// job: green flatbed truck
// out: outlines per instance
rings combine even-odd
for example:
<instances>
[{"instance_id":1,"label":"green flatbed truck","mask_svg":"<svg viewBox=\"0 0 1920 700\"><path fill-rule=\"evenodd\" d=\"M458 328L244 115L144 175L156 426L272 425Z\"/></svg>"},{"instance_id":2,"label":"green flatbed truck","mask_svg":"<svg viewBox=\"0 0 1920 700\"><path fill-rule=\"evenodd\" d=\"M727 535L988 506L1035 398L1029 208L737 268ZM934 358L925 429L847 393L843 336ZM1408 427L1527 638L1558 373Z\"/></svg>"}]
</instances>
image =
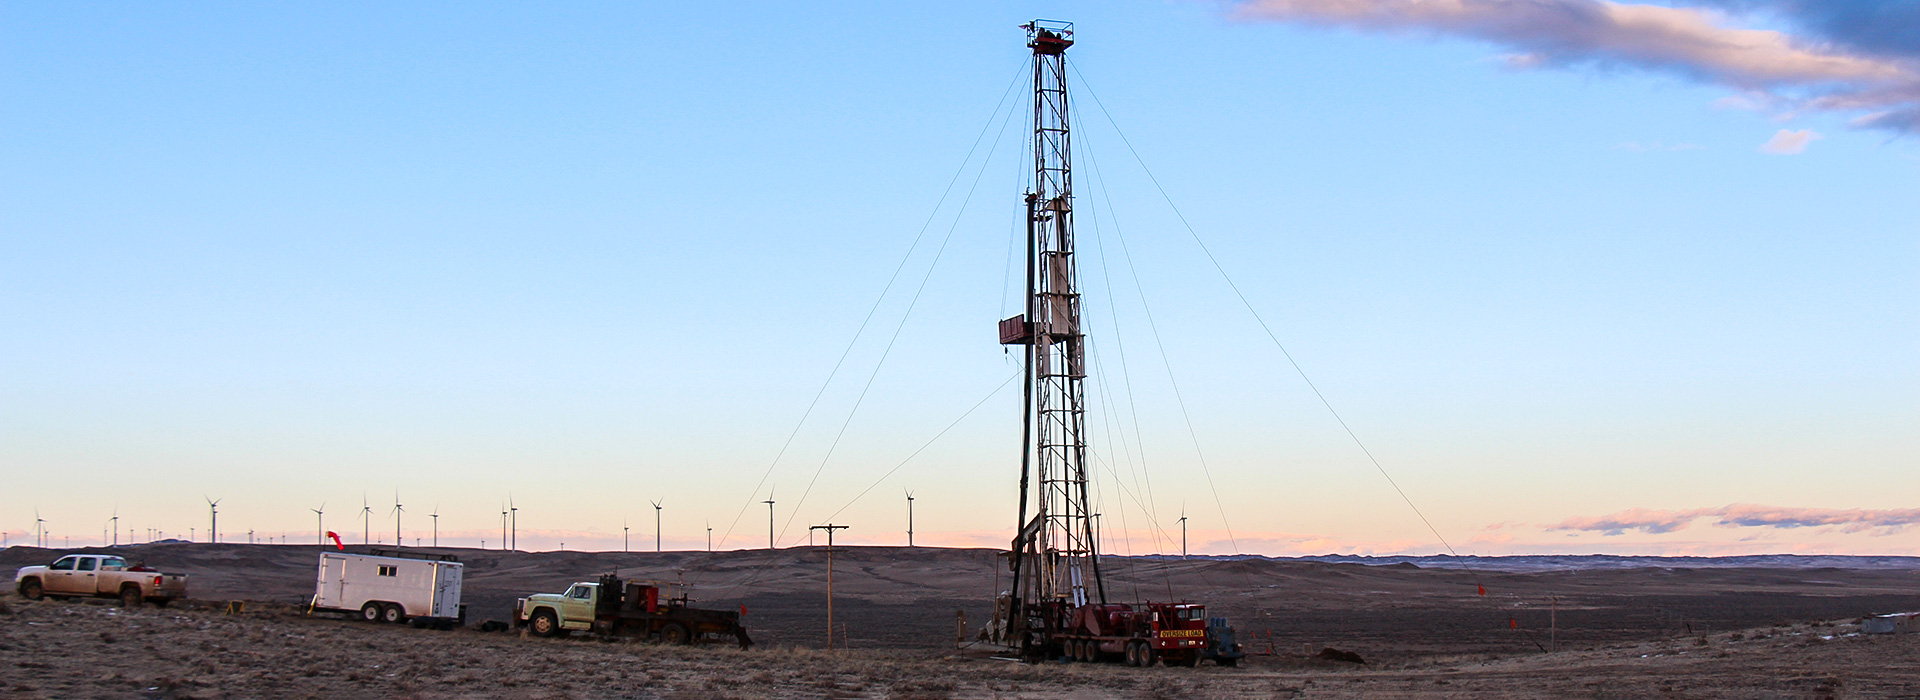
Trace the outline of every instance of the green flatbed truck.
<instances>
[{"instance_id":1,"label":"green flatbed truck","mask_svg":"<svg viewBox=\"0 0 1920 700\"><path fill-rule=\"evenodd\" d=\"M753 644L736 611L693 609L687 596L662 596L662 588L657 584L622 580L616 575L606 574L596 582L577 582L560 594L536 594L517 600L513 615L514 627L525 627L533 636L548 637L580 631L595 635L637 637L665 644L687 645L731 640L744 650Z\"/></svg>"}]
</instances>

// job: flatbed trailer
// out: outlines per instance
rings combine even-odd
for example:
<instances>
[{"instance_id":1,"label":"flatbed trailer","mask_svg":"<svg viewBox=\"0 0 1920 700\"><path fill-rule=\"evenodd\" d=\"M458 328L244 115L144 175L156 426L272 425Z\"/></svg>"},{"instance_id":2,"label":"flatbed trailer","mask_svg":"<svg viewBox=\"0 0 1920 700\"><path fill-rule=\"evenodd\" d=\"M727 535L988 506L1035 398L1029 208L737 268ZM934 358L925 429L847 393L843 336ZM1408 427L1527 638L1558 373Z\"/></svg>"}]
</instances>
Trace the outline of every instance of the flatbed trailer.
<instances>
[{"instance_id":1,"label":"flatbed trailer","mask_svg":"<svg viewBox=\"0 0 1920 700\"><path fill-rule=\"evenodd\" d=\"M524 627L535 636L548 637L575 631L605 636L637 637L666 644L697 644L731 640L744 650L753 644L736 611L692 608L688 596L663 596L659 584L623 580L616 575L606 574L596 582L577 582L560 594L539 594L519 599L514 610L513 626Z\"/></svg>"}]
</instances>

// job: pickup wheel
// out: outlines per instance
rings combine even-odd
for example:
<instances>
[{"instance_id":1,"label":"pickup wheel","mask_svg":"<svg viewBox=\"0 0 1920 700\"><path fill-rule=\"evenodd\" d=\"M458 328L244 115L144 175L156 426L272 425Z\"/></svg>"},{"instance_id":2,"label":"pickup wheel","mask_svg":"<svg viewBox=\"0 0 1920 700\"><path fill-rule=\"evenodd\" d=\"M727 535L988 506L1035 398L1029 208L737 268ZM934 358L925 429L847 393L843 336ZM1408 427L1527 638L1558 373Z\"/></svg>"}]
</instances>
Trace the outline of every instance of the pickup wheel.
<instances>
[{"instance_id":1,"label":"pickup wheel","mask_svg":"<svg viewBox=\"0 0 1920 700\"><path fill-rule=\"evenodd\" d=\"M661 630L661 641L668 645L684 645L689 643L691 638L689 630L683 625L676 623L670 623Z\"/></svg>"},{"instance_id":2,"label":"pickup wheel","mask_svg":"<svg viewBox=\"0 0 1920 700\"><path fill-rule=\"evenodd\" d=\"M36 579L29 579L20 586L20 592L22 596L28 599L37 601L44 598L44 590L40 582Z\"/></svg>"},{"instance_id":3,"label":"pickup wheel","mask_svg":"<svg viewBox=\"0 0 1920 700\"><path fill-rule=\"evenodd\" d=\"M402 607L395 604L388 604L383 606L380 615L382 622L391 623L399 623L404 621L406 616Z\"/></svg>"},{"instance_id":4,"label":"pickup wheel","mask_svg":"<svg viewBox=\"0 0 1920 700\"><path fill-rule=\"evenodd\" d=\"M363 605L360 610L360 615L362 620L368 622L380 622L382 619L382 606L376 602L368 602Z\"/></svg>"},{"instance_id":5,"label":"pickup wheel","mask_svg":"<svg viewBox=\"0 0 1920 700\"><path fill-rule=\"evenodd\" d=\"M529 629L535 636L544 637L553 637L559 630L559 622L554 613L548 609L542 609L535 612L528 624Z\"/></svg>"},{"instance_id":6,"label":"pickup wheel","mask_svg":"<svg viewBox=\"0 0 1920 700\"><path fill-rule=\"evenodd\" d=\"M140 606L144 602L144 598L138 586L134 585L127 585L122 588L120 592L120 601L123 608L135 608Z\"/></svg>"}]
</instances>

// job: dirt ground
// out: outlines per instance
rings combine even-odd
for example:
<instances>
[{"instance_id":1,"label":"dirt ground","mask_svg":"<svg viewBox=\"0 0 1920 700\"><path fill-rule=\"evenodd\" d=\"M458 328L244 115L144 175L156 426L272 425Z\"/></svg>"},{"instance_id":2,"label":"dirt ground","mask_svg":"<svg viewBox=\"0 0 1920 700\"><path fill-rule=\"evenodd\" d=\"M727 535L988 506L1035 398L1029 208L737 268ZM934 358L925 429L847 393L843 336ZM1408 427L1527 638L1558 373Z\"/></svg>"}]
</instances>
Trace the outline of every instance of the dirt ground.
<instances>
[{"instance_id":1,"label":"dirt ground","mask_svg":"<svg viewBox=\"0 0 1920 700\"><path fill-rule=\"evenodd\" d=\"M121 609L109 601L30 601L0 593L0 698L1303 698L1310 697L1639 698L1920 698L1920 635L1859 635L1860 615L1920 609L1920 570L1909 566L1635 567L1574 570L1477 571L1302 561L1117 558L1107 564L1111 599L1200 599L1233 622L1253 656L1240 668L1136 669L1115 665L1010 663L976 648L955 650L956 611L976 630L997 582L993 551L850 547L836 555L836 621L849 650L823 651L825 553L816 549L717 553L527 553L450 550L466 561L470 622L504 618L513 598L617 569L629 577L683 582L706 607L746 606L755 649L681 648L579 639L524 639L513 633L443 632L305 616L317 547L177 544L121 548L115 552L191 576L194 599L166 608ZM0 568L47 562L61 552L15 547L0 553ZM1309 654L1327 646L1359 653L1365 665L1315 660ZM225 600L249 600L243 614L223 614Z\"/></svg>"},{"instance_id":2,"label":"dirt ground","mask_svg":"<svg viewBox=\"0 0 1920 700\"><path fill-rule=\"evenodd\" d=\"M108 602L28 602L9 595L0 618L0 698L847 698L1651 698L1843 698L1920 697L1920 635L1861 636L1846 622L1798 624L1549 653L1417 657L1362 665L1311 660L1301 654L1253 658L1242 668L1137 669L1114 665L1012 663L969 652L927 651L689 648L578 639L524 639L514 633L444 632L312 618L282 607L230 615L209 607L121 609Z\"/></svg>"}]
</instances>

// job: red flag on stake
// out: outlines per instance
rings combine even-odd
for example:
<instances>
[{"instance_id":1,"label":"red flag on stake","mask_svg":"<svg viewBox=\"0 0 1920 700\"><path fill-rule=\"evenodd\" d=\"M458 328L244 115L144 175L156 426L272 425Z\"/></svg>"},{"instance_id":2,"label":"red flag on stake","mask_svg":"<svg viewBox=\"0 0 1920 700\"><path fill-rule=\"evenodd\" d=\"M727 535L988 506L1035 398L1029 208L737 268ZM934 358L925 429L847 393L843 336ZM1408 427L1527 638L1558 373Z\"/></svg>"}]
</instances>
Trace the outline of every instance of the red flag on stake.
<instances>
[{"instance_id":1,"label":"red flag on stake","mask_svg":"<svg viewBox=\"0 0 1920 700\"><path fill-rule=\"evenodd\" d=\"M328 531L324 534L333 539L338 550L344 550L344 546L339 535L332 531Z\"/></svg>"},{"instance_id":2,"label":"red flag on stake","mask_svg":"<svg viewBox=\"0 0 1920 700\"><path fill-rule=\"evenodd\" d=\"M1482 596L1486 596L1486 591L1483 585L1477 584L1476 583L1478 591L1478 595Z\"/></svg>"},{"instance_id":3,"label":"red flag on stake","mask_svg":"<svg viewBox=\"0 0 1920 700\"><path fill-rule=\"evenodd\" d=\"M1517 624L1517 619L1513 618L1510 618L1510 629L1517 629L1518 625Z\"/></svg>"},{"instance_id":4,"label":"red flag on stake","mask_svg":"<svg viewBox=\"0 0 1920 700\"><path fill-rule=\"evenodd\" d=\"M744 604L740 604L740 614L744 616L748 612Z\"/></svg>"}]
</instances>

